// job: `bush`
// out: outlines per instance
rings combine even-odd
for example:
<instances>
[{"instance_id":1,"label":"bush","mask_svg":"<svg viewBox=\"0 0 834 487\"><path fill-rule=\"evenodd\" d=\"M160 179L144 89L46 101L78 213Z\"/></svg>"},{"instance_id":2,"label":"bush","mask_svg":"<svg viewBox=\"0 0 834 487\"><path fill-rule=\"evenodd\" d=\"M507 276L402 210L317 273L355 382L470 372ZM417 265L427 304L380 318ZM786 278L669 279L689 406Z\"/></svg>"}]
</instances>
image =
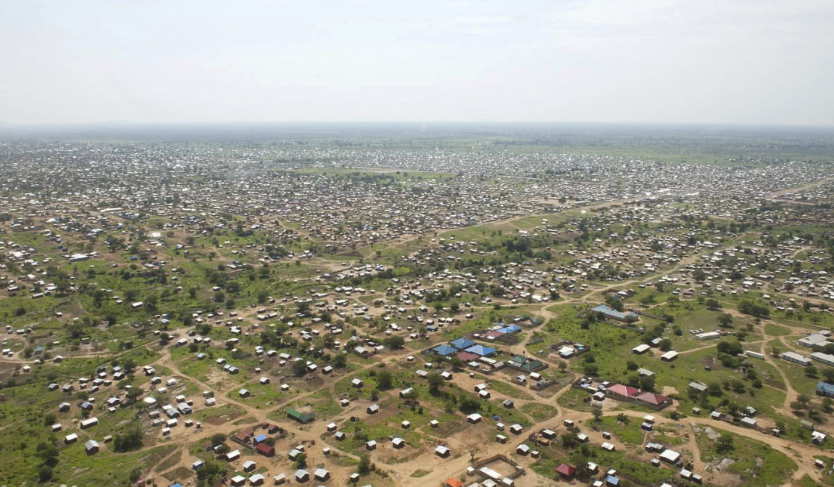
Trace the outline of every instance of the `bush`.
<instances>
[{"instance_id":1,"label":"bush","mask_svg":"<svg viewBox=\"0 0 834 487\"><path fill-rule=\"evenodd\" d=\"M53 475L53 471L52 468L46 465L40 467L38 473L40 482L46 482L52 479Z\"/></svg>"},{"instance_id":2,"label":"bush","mask_svg":"<svg viewBox=\"0 0 834 487\"><path fill-rule=\"evenodd\" d=\"M117 452L122 452L140 449L143 445L143 433L138 424L130 425L125 432L116 436L114 440L114 450Z\"/></svg>"}]
</instances>

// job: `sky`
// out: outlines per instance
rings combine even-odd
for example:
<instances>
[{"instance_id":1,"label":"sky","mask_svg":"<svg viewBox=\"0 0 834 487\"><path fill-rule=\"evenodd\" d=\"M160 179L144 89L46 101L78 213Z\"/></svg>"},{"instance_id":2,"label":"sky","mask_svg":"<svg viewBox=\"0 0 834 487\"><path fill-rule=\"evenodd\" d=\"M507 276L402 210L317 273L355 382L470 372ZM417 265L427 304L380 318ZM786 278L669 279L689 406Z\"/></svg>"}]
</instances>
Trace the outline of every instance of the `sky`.
<instances>
[{"instance_id":1,"label":"sky","mask_svg":"<svg viewBox=\"0 0 834 487\"><path fill-rule=\"evenodd\" d=\"M593 0L365 1L267 0L75 1L0 0L0 122L20 124L50 124L111 122L480 121L700 123L772 125L834 125L834 0Z\"/></svg>"}]
</instances>

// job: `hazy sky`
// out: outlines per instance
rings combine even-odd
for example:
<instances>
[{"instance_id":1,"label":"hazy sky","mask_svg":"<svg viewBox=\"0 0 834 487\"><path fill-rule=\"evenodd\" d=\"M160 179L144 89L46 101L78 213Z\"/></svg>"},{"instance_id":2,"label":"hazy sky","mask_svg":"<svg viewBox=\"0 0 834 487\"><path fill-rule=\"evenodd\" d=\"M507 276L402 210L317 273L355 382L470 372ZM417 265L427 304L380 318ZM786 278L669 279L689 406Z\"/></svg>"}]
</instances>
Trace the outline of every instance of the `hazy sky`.
<instances>
[{"instance_id":1,"label":"hazy sky","mask_svg":"<svg viewBox=\"0 0 834 487\"><path fill-rule=\"evenodd\" d=\"M120 120L139 122L244 121L564 121L690 122L834 125L834 0L693 0L408 1L404 0L326 2L313 0L271 1L75 1L0 0L0 121L20 123L94 122Z\"/></svg>"}]
</instances>

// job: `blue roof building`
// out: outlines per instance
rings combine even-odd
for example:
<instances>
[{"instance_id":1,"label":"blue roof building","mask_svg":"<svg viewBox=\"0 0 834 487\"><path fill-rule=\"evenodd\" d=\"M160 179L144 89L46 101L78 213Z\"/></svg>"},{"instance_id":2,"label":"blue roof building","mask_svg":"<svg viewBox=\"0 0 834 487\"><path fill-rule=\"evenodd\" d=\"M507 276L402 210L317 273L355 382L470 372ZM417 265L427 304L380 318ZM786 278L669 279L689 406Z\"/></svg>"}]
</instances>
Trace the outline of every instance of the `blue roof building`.
<instances>
[{"instance_id":1,"label":"blue roof building","mask_svg":"<svg viewBox=\"0 0 834 487\"><path fill-rule=\"evenodd\" d=\"M618 486L619 482L619 478L609 475L606 478L606 484L612 486Z\"/></svg>"},{"instance_id":2,"label":"blue roof building","mask_svg":"<svg viewBox=\"0 0 834 487\"><path fill-rule=\"evenodd\" d=\"M834 385L820 381L817 385L816 390L816 394L819 395L829 397L834 397Z\"/></svg>"},{"instance_id":3,"label":"blue roof building","mask_svg":"<svg viewBox=\"0 0 834 487\"><path fill-rule=\"evenodd\" d=\"M262 435L255 436L254 440L256 444L257 443L260 443L266 441L267 437L266 435L260 434Z\"/></svg>"},{"instance_id":4,"label":"blue roof building","mask_svg":"<svg viewBox=\"0 0 834 487\"><path fill-rule=\"evenodd\" d=\"M481 356L485 356L487 357L495 353L496 349L488 347L481 345L474 345L474 346L467 348L465 351Z\"/></svg>"},{"instance_id":5,"label":"blue roof building","mask_svg":"<svg viewBox=\"0 0 834 487\"><path fill-rule=\"evenodd\" d=\"M444 357L457 353L456 349L448 345L443 344L436 347L432 350L437 354Z\"/></svg>"},{"instance_id":6,"label":"blue roof building","mask_svg":"<svg viewBox=\"0 0 834 487\"><path fill-rule=\"evenodd\" d=\"M499 329L498 331L506 334L510 334L517 333L521 331L520 327L516 325L510 325Z\"/></svg>"},{"instance_id":7,"label":"blue roof building","mask_svg":"<svg viewBox=\"0 0 834 487\"><path fill-rule=\"evenodd\" d=\"M450 345L460 350L464 350L475 345L475 342L463 337L450 342Z\"/></svg>"}]
</instances>

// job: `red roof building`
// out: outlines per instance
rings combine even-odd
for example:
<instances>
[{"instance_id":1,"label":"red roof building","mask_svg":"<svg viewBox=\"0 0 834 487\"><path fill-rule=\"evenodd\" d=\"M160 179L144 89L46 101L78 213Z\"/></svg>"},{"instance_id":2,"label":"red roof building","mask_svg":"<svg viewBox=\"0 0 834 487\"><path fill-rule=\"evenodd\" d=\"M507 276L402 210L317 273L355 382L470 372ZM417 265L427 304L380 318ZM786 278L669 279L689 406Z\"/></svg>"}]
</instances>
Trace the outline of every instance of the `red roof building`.
<instances>
[{"instance_id":1,"label":"red roof building","mask_svg":"<svg viewBox=\"0 0 834 487\"><path fill-rule=\"evenodd\" d=\"M606 395L610 395L617 396L625 398L631 398L635 396L639 393L639 390L633 387L628 386L620 384L616 384L611 386L606 389Z\"/></svg>"},{"instance_id":2,"label":"red roof building","mask_svg":"<svg viewBox=\"0 0 834 487\"><path fill-rule=\"evenodd\" d=\"M576 475L576 471L575 467L562 463L556 468L556 472L564 478L572 479Z\"/></svg>"},{"instance_id":3,"label":"red roof building","mask_svg":"<svg viewBox=\"0 0 834 487\"><path fill-rule=\"evenodd\" d=\"M640 402L645 404L651 407L660 407L665 405L669 402L668 398L662 395L657 394L648 392L643 393L638 395L635 399Z\"/></svg>"},{"instance_id":4,"label":"red roof building","mask_svg":"<svg viewBox=\"0 0 834 487\"><path fill-rule=\"evenodd\" d=\"M274 456L275 452L274 447L271 446L265 443L261 443L256 446L256 451L261 454L268 457Z\"/></svg>"},{"instance_id":5,"label":"red roof building","mask_svg":"<svg viewBox=\"0 0 834 487\"><path fill-rule=\"evenodd\" d=\"M459 352L456 356L461 360L465 362L477 361L480 357L477 355L473 353L467 352Z\"/></svg>"}]
</instances>

